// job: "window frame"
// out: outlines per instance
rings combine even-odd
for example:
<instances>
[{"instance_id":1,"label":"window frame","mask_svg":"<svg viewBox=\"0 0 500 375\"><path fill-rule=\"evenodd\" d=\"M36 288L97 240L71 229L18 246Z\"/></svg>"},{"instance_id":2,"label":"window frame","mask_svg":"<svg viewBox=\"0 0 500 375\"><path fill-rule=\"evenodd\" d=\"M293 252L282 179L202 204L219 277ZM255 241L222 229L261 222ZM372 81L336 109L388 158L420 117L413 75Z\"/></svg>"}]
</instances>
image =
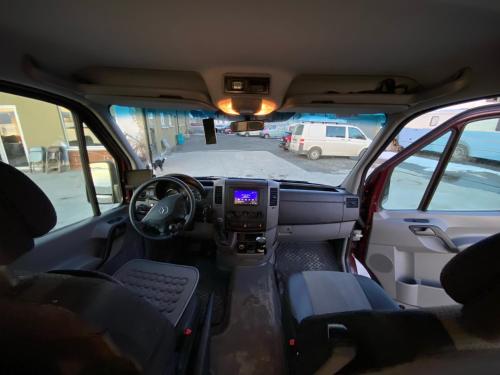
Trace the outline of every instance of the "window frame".
<instances>
[{"instance_id":1,"label":"window frame","mask_svg":"<svg viewBox=\"0 0 500 375\"><path fill-rule=\"evenodd\" d=\"M97 198L94 184L91 173L88 149L85 141L84 128L84 123L94 134L100 141L102 146L98 146L99 149L106 149L114 160L119 177L121 190L123 199L119 207L126 202L126 193L124 176L126 171L132 169L129 157L124 152L120 146L105 127L100 119L87 107L66 97L47 92L42 90L6 81L0 80L0 91L7 93L45 102L68 109L72 114L75 124L81 165L84 178L87 197L92 208L93 214L91 217L97 217L102 215ZM66 137L66 130L63 125L63 131ZM68 225L69 226L76 224L76 222ZM95 147L89 146L91 150ZM68 144L68 149L72 148Z\"/></svg>"}]
</instances>

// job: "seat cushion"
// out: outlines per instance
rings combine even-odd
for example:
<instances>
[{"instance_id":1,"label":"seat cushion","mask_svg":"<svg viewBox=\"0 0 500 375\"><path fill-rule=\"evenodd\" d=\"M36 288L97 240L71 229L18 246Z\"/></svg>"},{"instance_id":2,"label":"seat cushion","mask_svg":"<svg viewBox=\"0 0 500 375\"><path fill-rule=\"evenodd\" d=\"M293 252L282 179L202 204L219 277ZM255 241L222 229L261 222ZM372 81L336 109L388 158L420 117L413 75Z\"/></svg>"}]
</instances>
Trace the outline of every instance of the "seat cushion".
<instances>
[{"instance_id":1,"label":"seat cushion","mask_svg":"<svg viewBox=\"0 0 500 375\"><path fill-rule=\"evenodd\" d=\"M126 287L153 305L176 327L194 293L199 279L199 273L197 269L193 267L172 264L142 259L136 259L125 263L113 276L118 280Z\"/></svg>"},{"instance_id":2,"label":"seat cushion","mask_svg":"<svg viewBox=\"0 0 500 375\"><path fill-rule=\"evenodd\" d=\"M291 276L288 283L288 298L292 315L298 323L311 316L363 310L399 310L398 306L385 292L379 285L369 278L344 272L326 271L305 271Z\"/></svg>"},{"instance_id":3,"label":"seat cushion","mask_svg":"<svg viewBox=\"0 0 500 375\"><path fill-rule=\"evenodd\" d=\"M23 326L29 319L24 316L7 315L7 311L0 311L0 319L5 327L12 326L8 336L3 330L3 344L2 348L8 348L12 355L36 359L36 353L43 353L46 349L56 356L64 352L65 345L57 345L57 331L51 332L50 325L65 324L52 314L41 314L49 305L69 311L81 320L97 336L101 336L125 358L130 359L139 366L144 374L167 374L175 363L176 332L173 326L156 308L119 284L98 278L76 276L52 273L43 273L36 275L22 274L17 283L12 286L5 286L0 298L27 314L33 309L39 309L40 315L31 319L45 318L45 331L37 331L34 327L27 329ZM85 356L87 348L79 345L71 347ZM45 348L40 347L45 340L49 347ZM39 321L32 324L44 327ZM66 346L72 341L65 340ZM27 337L20 336L23 331ZM27 351L35 354L28 356ZM45 373L36 371L32 373Z\"/></svg>"}]
</instances>

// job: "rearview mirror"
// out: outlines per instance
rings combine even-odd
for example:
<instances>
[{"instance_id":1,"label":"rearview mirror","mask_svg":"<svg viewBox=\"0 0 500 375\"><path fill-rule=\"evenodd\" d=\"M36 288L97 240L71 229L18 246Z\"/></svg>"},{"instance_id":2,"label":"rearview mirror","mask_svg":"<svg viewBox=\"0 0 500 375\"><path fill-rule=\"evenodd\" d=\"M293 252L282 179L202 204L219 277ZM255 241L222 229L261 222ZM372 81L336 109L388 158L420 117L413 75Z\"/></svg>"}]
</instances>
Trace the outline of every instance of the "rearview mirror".
<instances>
[{"instance_id":1,"label":"rearview mirror","mask_svg":"<svg viewBox=\"0 0 500 375\"><path fill-rule=\"evenodd\" d=\"M236 122L231 122L230 126L231 130L233 133L240 132L255 131L259 131L264 129L264 122L262 121L234 121Z\"/></svg>"},{"instance_id":2,"label":"rearview mirror","mask_svg":"<svg viewBox=\"0 0 500 375\"><path fill-rule=\"evenodd\" d=\"M119 182L118 174L114 162L110 161L98 162L90 163L90 169L96 192L97 200L99 204L110 204L119 203L122 201L122 197Z\"/></svg>"}]
</instances>

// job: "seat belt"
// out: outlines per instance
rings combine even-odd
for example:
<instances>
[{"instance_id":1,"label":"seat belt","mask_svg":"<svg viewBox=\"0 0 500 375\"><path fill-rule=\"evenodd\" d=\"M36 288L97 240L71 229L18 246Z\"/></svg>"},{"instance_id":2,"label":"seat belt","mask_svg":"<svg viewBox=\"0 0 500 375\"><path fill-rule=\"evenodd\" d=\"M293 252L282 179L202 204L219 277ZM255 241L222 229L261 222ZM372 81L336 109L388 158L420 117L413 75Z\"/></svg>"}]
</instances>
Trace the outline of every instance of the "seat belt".
<instances>
[{"instance_id":1,"label":"seat belt","mask_svg":"<svg viewBox=\"0 0 500 375\"><path fill-rule=\"evenodd\" d=\"M315 375L331 375L337 373L354 359L356 355L356 347L347 336L348 332L346 327L341 324L328 324L327 327L329 340L334 343L331 356L328 359L315 373Z\"/></svg>"}]
</instances>

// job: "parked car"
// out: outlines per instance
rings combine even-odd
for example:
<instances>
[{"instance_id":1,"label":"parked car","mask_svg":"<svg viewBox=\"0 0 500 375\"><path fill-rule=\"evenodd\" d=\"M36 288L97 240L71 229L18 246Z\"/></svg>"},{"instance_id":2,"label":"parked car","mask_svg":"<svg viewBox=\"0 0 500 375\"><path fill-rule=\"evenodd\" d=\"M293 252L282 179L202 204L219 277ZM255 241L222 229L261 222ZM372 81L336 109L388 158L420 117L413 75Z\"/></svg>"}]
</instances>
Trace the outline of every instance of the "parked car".
<instances>
[{"instance_id":1,"label":"parked car","mask_svg":"<svg viewBox=\"0 0 500 375\"><path fill-rule=\"evenodd\" d=\"M258 130L256 131L239 132L237 134L240 136L246 136L244 137L255 136L260 136L260 130Z\"/></svg>"},{"instance_id":2,"label":"parked car","mask_svg":"<svg viewBox=\"0 0 500 375\"><path fill-rule=\"evenodd\" d=\"M323 156L346 156L350 157L357 156L361 156L372 142L359 128L354 126L332 123L306 123L297 125L292 135L289 150L302 155L306 155L311 160L316 160Z\"/></svg>"},{"instance_id":3,"label":"parked car","mask_svg":"<svg viewBox=\"0 0 500 375\"><path fill-rule=\"evenodd\" d=\"M282 137L279 146L288 151L289 150L290 142L291 144L292 133L291 131L287 131Z\"/></svg>"},{"instance_id":4,"label":"parked car","mask_svg":"<svg viewBox=\"0 0 500 375\"><path fill-rule=\"evenodd\" d=\"M232 134L232 130L231 130L230 126L226 126L223 130L223 133L226 134Z\"/></svg>"},{"instance_id":5,"label":"parked car","mask_svg":"<svg viewBox=\"0 0 500 375\"><path fill-rule=\"evenodd\" d=\"M265 138L280 138L284 136L286 132L286 128L282 126L273 125L269 125L264 128L260 133L260 137Z\"/></svg>"},{"instance_id":6,"label":"parked car","mask_svg":"<svg viewBox=\"0 0 500 375\"><path fill-rule=\"evenodd\" d=\"M226 128L226 125L222 124L215 124L215 129L217 133L223 133L225 128Z\"/></svg>"}]
</instances>

